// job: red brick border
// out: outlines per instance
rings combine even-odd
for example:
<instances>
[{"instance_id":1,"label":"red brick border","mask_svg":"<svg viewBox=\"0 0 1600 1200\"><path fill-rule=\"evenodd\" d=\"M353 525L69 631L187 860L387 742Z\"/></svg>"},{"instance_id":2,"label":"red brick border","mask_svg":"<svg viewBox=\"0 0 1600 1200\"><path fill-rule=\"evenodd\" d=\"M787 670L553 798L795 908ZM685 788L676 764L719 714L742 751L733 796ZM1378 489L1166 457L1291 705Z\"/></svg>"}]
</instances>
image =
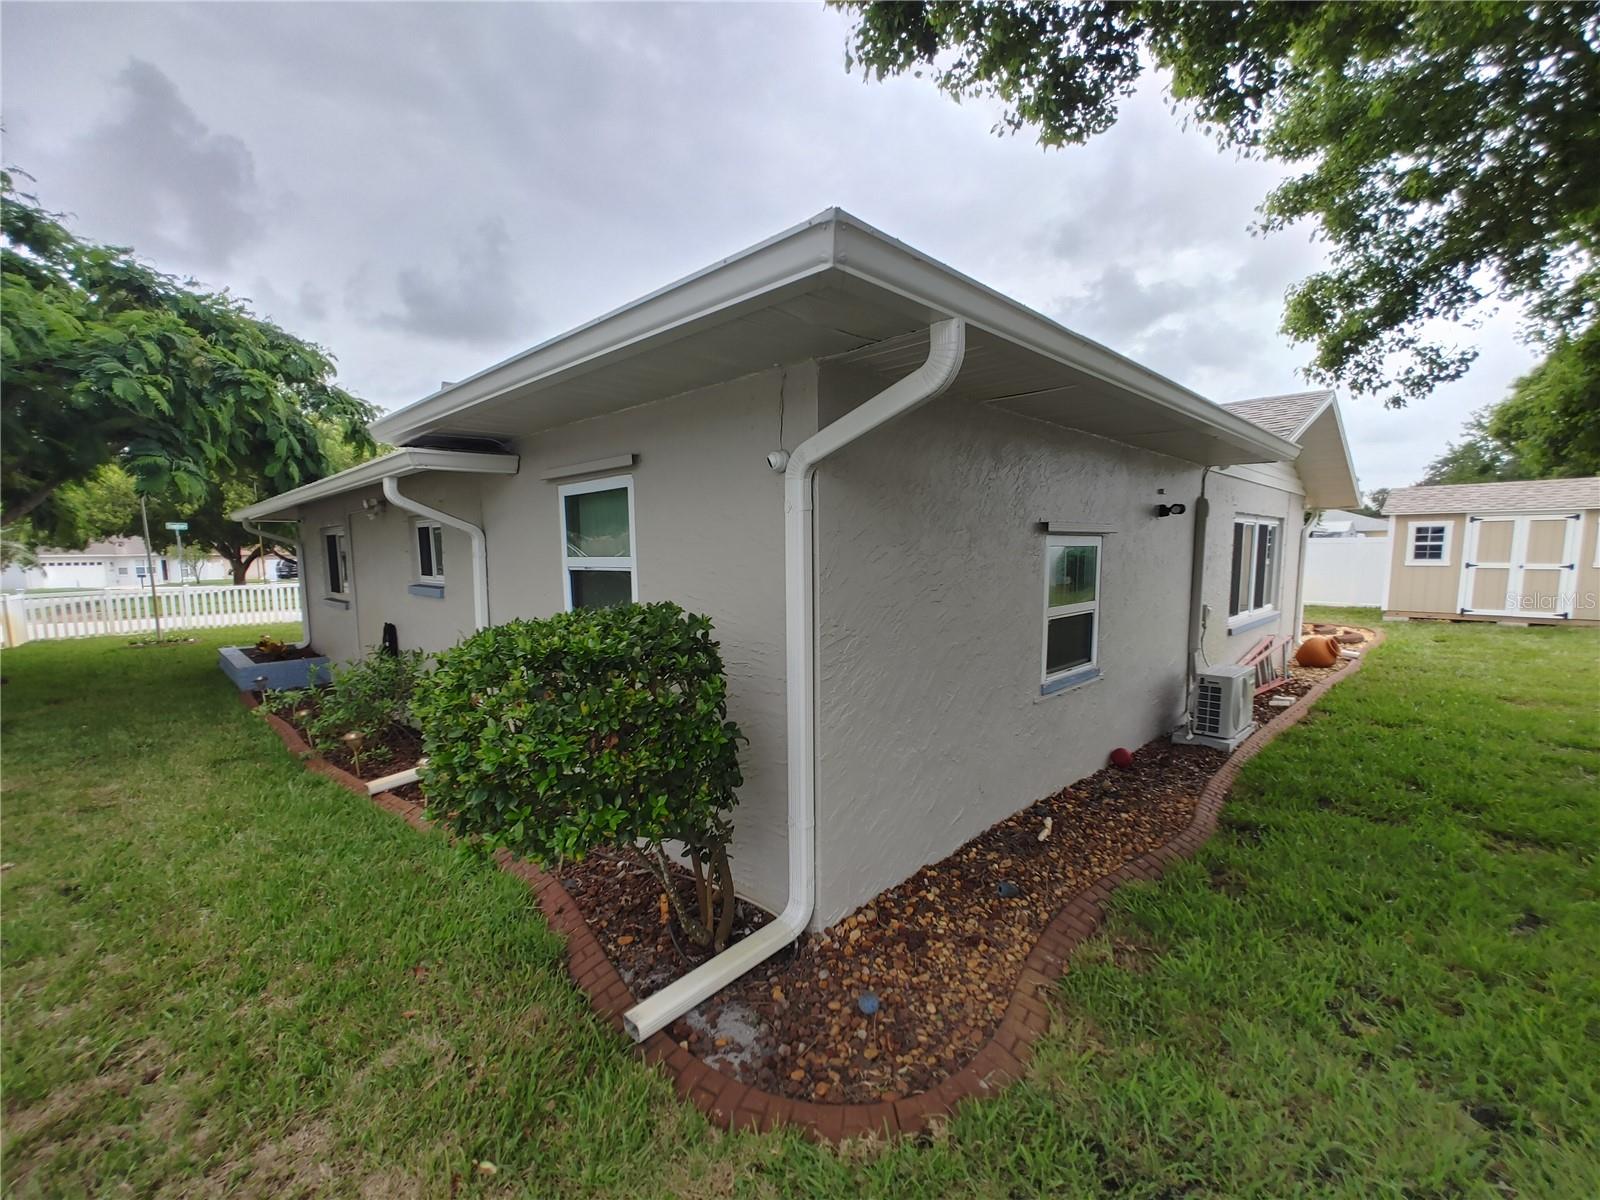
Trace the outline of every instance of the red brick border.
<instances>
[{"instance_id":1,"label":"red brick border","mask_svg":"<svg viewBox=\"0 0 1600 1200\"><path fill-rule=\"evenodd\" d=\"M1190 824L1171 841L1118 867L1069 900L1044 929L1024 964L1010 1004L993 1036L965 1067L929 1091L892 1102L817 1104L764 1092L715 1069L681 1047L664 1032L655 1033L638 1048L646 1060L664 1067L678 1093L723 1128L762 1130L789 1123L816 1139L834 1142L853 1136L921 1133L933 1118L950 1114L961 1101L995 1091L1022 1076L1033 1045L1050 1027L1049 993L1075 947L1092 936L1104 918L1106 900L1122 883L1156 880L1173 861L1193 856L1214 832L1222 806L1243 765L1288 728L1304 719L1320 696L1359 669L1385 636L1379 629L1360 658L1316 683L1291 710L1250 736L1205 784ZM533 864L501 851L495 856L499 866L531 887L550 926L566 936L569 971L598 1014L619 1033L623 1028L622 1015L637 1002L570 897L556 879ZM289 722L263 714L290 751L305 759L308 767L366 798L366 783L316 755ZM386 791L370 798L380 807L403 818L419 830L430 829L422 805ZM249 709L258 706L253 693L241 692L241 699Z\"/></svg>"}]
</instances>

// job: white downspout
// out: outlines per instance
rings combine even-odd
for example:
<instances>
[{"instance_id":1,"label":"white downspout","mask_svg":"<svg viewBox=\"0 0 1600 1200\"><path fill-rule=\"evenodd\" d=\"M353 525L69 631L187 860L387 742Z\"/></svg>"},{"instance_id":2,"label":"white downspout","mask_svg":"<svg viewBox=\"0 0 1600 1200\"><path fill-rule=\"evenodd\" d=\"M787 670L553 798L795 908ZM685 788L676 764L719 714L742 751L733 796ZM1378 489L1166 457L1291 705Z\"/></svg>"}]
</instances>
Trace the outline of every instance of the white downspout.
<instances>
[{"instance_id":1,"label":"white downspout","mask_svg":"<svg viewBox=\"0 0 1600 1200\"><path fill-rule=\"evenodd\" d=\"M482 527L403 495L400 491L397 476L387 476L382 479L382 488L385 498L397 507L464 532L471 539L473 555L472 565L474 614L475 629L482 630L490 625L487 580L487 555L486 538Z\"/></svg>"},{"instance_id":2,"label":"white downspout","mask_svg":"<svg viewBox=\"0 0 1600 1200\"><path fill-rule=\"evenodd\" d=\"M789 944L805 932L815 908L815 646L814 475L819 463L837 450L942 394L956 378L965 356L965 321L949 319L931 325L929 355L922 366L809 438L790 454L785 476L786 690L788 771L788 899L784 910L770 923L630 1009L623 1016L625 1029L639 1043Z\"/></svg>"},{"instance_id":3,"label":"white downspout","mask_svg":"<svg viewBox=\"0 0 1600 1200\"><path fill-rule=\"evenodd\" d=\"M301 645L309 644L310 638L308 597L305 582L307 565L302 542L298 536L293 540L261 529L254 521L246 519L240 522L245 531L261 540L266 539L275 541L293 549L296 557L297 573L297 583L300 601L301 621ZM298 534L299 522L284 522L294 524Z\"/></svg>"}]
</instances>

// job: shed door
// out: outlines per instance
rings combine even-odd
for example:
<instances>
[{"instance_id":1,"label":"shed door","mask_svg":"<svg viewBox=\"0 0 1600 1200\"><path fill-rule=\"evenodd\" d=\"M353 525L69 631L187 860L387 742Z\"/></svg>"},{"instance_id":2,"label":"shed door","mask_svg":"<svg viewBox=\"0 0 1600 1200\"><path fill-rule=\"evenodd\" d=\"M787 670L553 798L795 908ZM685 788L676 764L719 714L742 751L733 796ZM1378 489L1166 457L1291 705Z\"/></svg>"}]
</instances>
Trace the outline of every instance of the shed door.
<instances>
[{"instance_id":1,"label":"shed door","mask_svg":"<svg viewBox=\"0 0 1600 1200\"><path fill-rule=\"evenodd\" d=\"M1575 600L1578 514L1491 517L1469 517L1459 610L1464 614L1570 618Z\"/></svg>"}]
</instances>

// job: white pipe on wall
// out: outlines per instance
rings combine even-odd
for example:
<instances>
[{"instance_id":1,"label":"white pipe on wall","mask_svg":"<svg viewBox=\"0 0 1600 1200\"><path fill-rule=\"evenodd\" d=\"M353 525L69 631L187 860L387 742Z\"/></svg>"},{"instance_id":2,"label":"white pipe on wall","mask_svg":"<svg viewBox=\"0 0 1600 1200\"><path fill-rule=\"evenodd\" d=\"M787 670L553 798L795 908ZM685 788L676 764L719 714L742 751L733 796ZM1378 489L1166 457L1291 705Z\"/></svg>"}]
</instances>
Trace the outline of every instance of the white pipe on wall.
<instances>
[{"instance_id":1,"label":"white pipe on wall","mask_svg":"<svg viewBox=\"0 0 1600 1200\"><path fill-rule=\"evenodd\" d=\"M486 538L482 527L404 495L400 492L398 478L386 475L382 481L383 495L395 506L427 519L436 521L466 533L472 542L472 556L473 594L475 628L481 630L490 625L487 583L487 555Z\"/></svg>"},{"instance_id":2,"label":"white pipe on wall","mask_svg":"<svg viewBox=\"0 0 1600 1200\"><path fill-rule=\"evenodd\" d=\"M807 928L815 907L815 646L814 475L819 462L846 445L937 397L955 380L965 356L965 321L949 318L931 326L929 353L923 365L806 440L790 454L785 470L785 576L789 896L785 907L775 920L624 1013L624 1025L633 1040L641 1042L798 938Z\"/></svg>"}]
</instances>

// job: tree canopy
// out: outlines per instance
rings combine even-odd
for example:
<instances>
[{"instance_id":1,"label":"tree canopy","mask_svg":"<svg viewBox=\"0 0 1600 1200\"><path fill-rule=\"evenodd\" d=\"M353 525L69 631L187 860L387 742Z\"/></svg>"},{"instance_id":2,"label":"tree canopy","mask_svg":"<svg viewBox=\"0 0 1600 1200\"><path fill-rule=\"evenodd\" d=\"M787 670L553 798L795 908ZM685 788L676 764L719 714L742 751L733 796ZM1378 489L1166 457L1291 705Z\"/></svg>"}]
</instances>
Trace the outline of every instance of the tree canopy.
<instances>
[{"instance_id":1,"label":"tree canopy","mask_svg":"<svg viewBox=\"0 0 1600 1200\"><path fill-rule=\"evenodd\" d=\"M1431 463L1422 482L1430 484L1554 478L1600 475L1600 324L1594 325L1577 338L1560 341L1544 361L1515 383L1507 399L1473 415L1462 437Z\"/></svg>"},{"instance_id":2,"label":"tree canopy","mask_svg":"<svg viewBox=\"0 0 1600 1200\"><path fill-rule=\"evenodd\" d=\"M285 490L327 474L331 467L321 430L334 429L340 442L370 447L366 426L374 410L335 384L332 357L253 314L242 301L159 272L136 259L129 250L82 241L0 171L0 362L4 371L0 500L5 525L29 518L42 539L51 540L64 516L60 489L115 461L126 467L139 494L198 504L218 478L259 477L274 491Z\"/></svg>"},{"instance_id":3,"label":"tree canopy","mask_svg":"<svg viewBox=\"0 0 1600 1200\"><path fill-rule=\"evenodd\" d=\"M1299 171L1265 198L1260 226L1273 232L1306 218L1317 222L1328 249L1328 266L1290 288L1283 329L1314 348L1307 375L1401 405L1464 373L1475 351L1437 336L1438 323L1469 321L1497 299L1522 301L1532 334L1551 341L1576 334L1600 314L1600 4L1372 2L1211 4L946 2L894 3L829 0L856 13L848 60L878 77L923 72L954 97L994 97L1006 106L1000 130L1034 129L1046 146L1081 142L1109 128L1148 63L1164 70L1178 105L1226 146L1291 164Z\"/></svg>"}]
</instances>

